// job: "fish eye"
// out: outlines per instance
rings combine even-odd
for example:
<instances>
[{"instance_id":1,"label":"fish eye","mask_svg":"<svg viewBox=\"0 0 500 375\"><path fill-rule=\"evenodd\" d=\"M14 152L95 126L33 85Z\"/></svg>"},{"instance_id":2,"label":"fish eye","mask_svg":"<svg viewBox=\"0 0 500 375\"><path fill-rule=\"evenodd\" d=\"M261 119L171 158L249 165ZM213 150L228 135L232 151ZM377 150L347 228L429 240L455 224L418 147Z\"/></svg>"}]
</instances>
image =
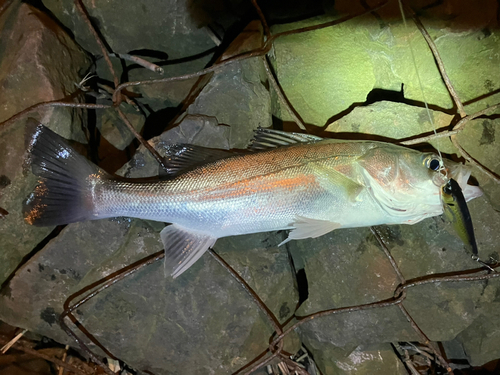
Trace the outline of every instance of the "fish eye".
<instances>
[{"instance_id":1,"label":"fish eye","mask_svg":"<svg viewBox=\"0 0 500 375\"><path fill-rule=\"evenodd\" d=\"M439 159L436 156L432 155L427 157L424 160L424 165L428 168L435 171L439 170L441 163Z\"/></svg>"},{"instance_id":2,"label":"fish eye","mask_svg":"<svg viewBox=\"0 0 500 375\"><path fill-rule=\"evenodd\" d=\"M440 165L440 161L437 159L431 159L429 163L429 168L435 171L437 171L439 169Z\"/></svg>"}]
</instances>

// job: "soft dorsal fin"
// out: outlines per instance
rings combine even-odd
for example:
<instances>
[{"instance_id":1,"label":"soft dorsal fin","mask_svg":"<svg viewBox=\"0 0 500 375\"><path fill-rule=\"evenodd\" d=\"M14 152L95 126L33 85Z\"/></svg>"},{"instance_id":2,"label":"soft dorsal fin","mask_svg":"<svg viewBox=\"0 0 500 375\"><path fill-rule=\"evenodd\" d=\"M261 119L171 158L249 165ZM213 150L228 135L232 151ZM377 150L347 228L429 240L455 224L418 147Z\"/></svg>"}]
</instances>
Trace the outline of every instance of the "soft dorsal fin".
<instances>
[{"instance_id":1,"label":"soft dorsal fin","mask_svg":"<svg viewBox=\"0 0 500 375\"><path fill-rule=\"evenodd\" d=\"M323 138L313 135L281 131L270 129L259 128L255 132L254 138L253 138L249 147L250 150L264 150L278 147L287 146L300 143L314 143L323 140Z\"/></svg>"},{"instance_id":2,"label":"soft dorsal fin","mask_svg":"<svg viewBox=\"0 0 500 375\"><path fill-rule=\"evenodd\" d=\"M236 153L226 150L208 148L189 144L175 144L171 145L166 145L164 148L166 152L164 159L167 166L167 172L160 165L160 176L174 177L180 174L190 170L198 166L210 163L222 159L237 155Z\"/></svg>"}]
</instances>

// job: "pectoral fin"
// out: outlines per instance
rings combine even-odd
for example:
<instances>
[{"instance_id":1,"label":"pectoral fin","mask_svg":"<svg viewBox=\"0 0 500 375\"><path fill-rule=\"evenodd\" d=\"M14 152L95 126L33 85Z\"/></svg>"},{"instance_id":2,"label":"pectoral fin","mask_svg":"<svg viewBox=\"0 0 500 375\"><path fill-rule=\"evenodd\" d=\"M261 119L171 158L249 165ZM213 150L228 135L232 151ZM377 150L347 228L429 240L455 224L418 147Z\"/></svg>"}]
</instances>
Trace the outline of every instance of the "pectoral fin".
<instances>
[{"instance_id":1,"label":"pectoral fin","mask_svg":"<svg viewBox=\"0 0 500 375\"><path fill-rule=\"evenodd\" d=\"M170 275L174 278L178 277L192 265L210 248L214 245L217 239L208 233L194 230L182 227L176 224L172 224L164 228L160 234L161 239L164 245L165 253L165 273Z\"/></svg>"},{"instance_id":2,"label":"pectoral fin","mask_svg":"<svg viewBox=\"0 0 500 375\"><path fill-rule=\"evenodd\" d=\"M324 220L320 220L297 216L295 221L293 224L293 228L289 234L288 238L279 244L278 247L294 239L315 238L341 227L342 226L338 223Z\"/></svg>"}]
</instances>

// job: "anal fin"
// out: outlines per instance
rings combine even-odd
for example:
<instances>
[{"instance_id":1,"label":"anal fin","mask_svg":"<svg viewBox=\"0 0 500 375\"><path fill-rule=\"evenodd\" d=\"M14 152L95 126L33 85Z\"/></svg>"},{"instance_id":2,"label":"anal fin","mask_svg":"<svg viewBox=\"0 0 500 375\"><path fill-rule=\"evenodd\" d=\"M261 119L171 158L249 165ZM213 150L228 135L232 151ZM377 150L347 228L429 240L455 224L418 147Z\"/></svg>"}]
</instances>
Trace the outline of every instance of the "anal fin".
<instances>
[{"instance_id":1,"label":"anal fin","mask_svg":"<svg viewBox=\"0 0 500 375\"><path fill-rule=\"evenodd\" d=\"M288 238L280 243L278 246L280 246L290 241L295 239L316 238L341 227L341 224L325 220L321 220L308 218L300 216L297 216L293 224L293 228L290 232Z\"/></svg>"},{"instance_id":2,"label":"anal fin","mask_svg":"<svg viewBox=\"0 0 500 375\"><path fill-rule=\"evenodd\" d=\"M164 245L165 253L165 272L175 278L179 276L190 267L210 248L214 245L217 239L208 233L182 227L176 224L172 224L164 228L160 234L161 239Z\"/></svg>"}]
</instances>

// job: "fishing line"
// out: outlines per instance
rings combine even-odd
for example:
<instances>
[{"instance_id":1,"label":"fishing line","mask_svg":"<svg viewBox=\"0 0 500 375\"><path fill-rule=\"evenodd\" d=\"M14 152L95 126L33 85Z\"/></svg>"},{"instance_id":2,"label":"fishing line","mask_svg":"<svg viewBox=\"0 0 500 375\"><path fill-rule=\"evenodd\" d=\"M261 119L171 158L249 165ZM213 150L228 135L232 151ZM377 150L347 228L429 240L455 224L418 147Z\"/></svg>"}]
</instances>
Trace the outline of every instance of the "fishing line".
<instances>
[{"instance_id":1,"label":"fishing line","mask_svg":"<svg viewBox=\"0 0 500 375\"><path fill-rule=\"evenodd\" d=\"M433 129L434 134L437 135L436 127L429 109L422 83L416 62L416 60L413 48L412 49L411 39L408 39L408 44L416 74L419 86L424 103L425 107L428 117ZM437 138L437 146L436 148L439 155L439 160L440 164L439 171L445 171L445 177L448 178L447 173L443 160L439 145L441 139ZM402 1L398 0L398 2L404 25L405 30L408 31L409 29L407 25L405 14L403 8Z\"/></svg>"}]
</instances>

